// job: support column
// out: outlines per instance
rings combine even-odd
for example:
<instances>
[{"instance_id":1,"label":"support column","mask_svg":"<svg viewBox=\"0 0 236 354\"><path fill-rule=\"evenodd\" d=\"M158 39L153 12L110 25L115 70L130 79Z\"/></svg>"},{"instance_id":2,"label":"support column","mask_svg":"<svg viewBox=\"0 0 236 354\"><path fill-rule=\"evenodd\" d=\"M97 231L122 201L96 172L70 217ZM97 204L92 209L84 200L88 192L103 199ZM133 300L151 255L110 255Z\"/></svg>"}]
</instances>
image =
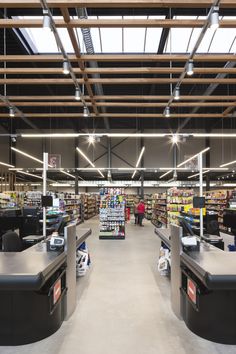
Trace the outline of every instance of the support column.
<instances>
[{"instance_id":1,"label":"support column","mask_svg":"<svg viewBox=\"0 0 236 354\"><path fill-rule=\"evenodd\" d=\"M79 173L80 172L76 169L79 168L79 156L77 150L76 152L76 148L79 144L79 138L75 138L75 148L74 157L75 173L75 189L74 191L77 196L79 193L79 188L78 183L79 177L78 179Z\"/></svg>"},{"instance_id":2,"label":"support column","mask_svg":"<svg viewBox=\"0 0 236 354\"><path fill-rule=\"evenodd\" d=\"M208 173L206 175L206 191L209 191L210 189L210 177ZM206 152L206 167L210 167L210 150ZM210 147L210 139L208 136L205 140L205 147Z\"/></svg>"},{"instance_id":3,"label":"support column","mask_svg":"<svg viewBox=\"0 0 236 354\"><path fill-rule=\"evenodd\" d=\"M176 169L178 161L178 151L177 144L174 144L173 147L173 165L174 169L173 178L176 179L177 179L177 171Z\"/></svg>"},{"instance_id":4,"label":"support column","mask_svg":"<svg viewBox=\"0 0 236 354\"><path fill-rule=\"evenodd\" d=\"M145 171L141 170L141 184L140 191L141 197L143 200L144 196L144 172ZM140 141L141 142L140 151L141 151L144 145L144 140L142 137ZM142 164L140 164L143 169L144 166L144 159L142 155L141 163Z\"/></svg>"},{"instance_id":5,"label":"support column","mask_svg":"<svg viewBox=\"0 0 236 354\"><path fill-rule=\"evenodd\" d=\"M112 178L111 173L111 165L112 161L111 158L112 160L111 151L111 138L109 137L107 137L107 162L108 174L107 172L108 181L111 181Z\"/></svg>"},{"instance_id":6,"label":"support column","mask_svg":"<svg viewBox=\"0 0 236 354\"><path fill-rule=\"evenodd\" d=\"M16 166L16 155L15 151L12 150L11 147L16 147L16 138L14 137L9 137L9 163L14 166ZM15 171L14 173L14 177L10 178L10 174L9 177L9 190L11 191L15 191ZM14 133L15 135L15 131L14 129Z\"/></svg>"},{"instance_id":7,"label":"support column","mask_svg":"<svg viewBox=\"0 0 236 354\"><path fill-rule=\"evenodd\" d=\"M47 190L47 178L48 160L48 153L45 153L44 151L43 156L43 196L46 196ZM46 207L43 207L43 235L45 239L46 237Z\"/></svg>"}]
</instances>

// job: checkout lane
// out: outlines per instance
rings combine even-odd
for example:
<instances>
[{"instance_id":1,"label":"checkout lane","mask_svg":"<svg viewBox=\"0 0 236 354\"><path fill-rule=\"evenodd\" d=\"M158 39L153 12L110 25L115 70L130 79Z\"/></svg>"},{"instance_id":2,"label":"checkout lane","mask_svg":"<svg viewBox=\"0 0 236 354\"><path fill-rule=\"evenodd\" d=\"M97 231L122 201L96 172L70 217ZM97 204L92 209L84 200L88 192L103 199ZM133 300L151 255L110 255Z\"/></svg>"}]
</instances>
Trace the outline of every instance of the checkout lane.
<instances>
[{"instance_id":1,"label":"checkout lane","mask_svg":"<svg viewBox=\"0 0 236 354\"><path fill-rule=\"evenodd\" d=\"M18 345L31 343L42 339L54 333L61 325L66 316L66 312L65 300L68 289L67 279L70 276L68 267L67 252L63 251L62 252L54 251L48 252L44 241L34 245L22 252L0 252L0 345ZM75 244L77 248L91 233L91 229L85 228L77 228L76 232L77 236Z\"/></svg>"},{"instance_id":2,"label":"checkout lane","mask_svg":"<svg viewBox=\"0 0 236 354\"><path fill-rule=\"evenodd\" d=\"M179 308L180 316L185 322L188 328L196 334L206 339L223 344L236 344L236 254L233 252L226 252L204 241L201 241L199 250L187 249L183 250L182 247L179 253L179 262L171 262L171 267L180 267L179 271L175 272L180 279L170 279L174 284L178 284L175 290L176 296L180 298ZM159 236L162 242L171 250L171 245L175 242L174 238L178 236L181 241L182 228L175 226L179 231L179 235L176 235L171 228L165 229L155 229L155 233Z\"/></svg>"}]
</instances>

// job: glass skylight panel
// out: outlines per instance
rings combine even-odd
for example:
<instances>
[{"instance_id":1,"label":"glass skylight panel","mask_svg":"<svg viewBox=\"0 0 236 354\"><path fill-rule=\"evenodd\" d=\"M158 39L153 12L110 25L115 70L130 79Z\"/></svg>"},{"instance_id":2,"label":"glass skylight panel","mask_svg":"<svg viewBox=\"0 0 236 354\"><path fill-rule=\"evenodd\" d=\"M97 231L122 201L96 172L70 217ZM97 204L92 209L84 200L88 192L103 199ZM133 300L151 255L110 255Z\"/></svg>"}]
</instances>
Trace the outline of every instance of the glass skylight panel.
<instances>
[{"instance_id":1,"label":"glass skylight panel","mask_svg":"<svg viewBox=\"0 0 236 354\"><path fill-rule=\"evenodd\" d=\"M122 51L122 29L120 28L101 28L100 31L101 32L102 50L103 53L117 53L115 52L121 53ZM114 20L121 19L123 18L120 16L99 16L99 19L105 19L109 20L114 19Z\"/></svg>"},{"instance_id":2,"label":"glass skylight panel","mask_svg":"<svg viewBox=\"0 0 236 354\"><path fill-rule=\"evenodd\" d=\"M148 53L157 53L161 36L162 32L162 28L147 28L146 39L145 52ZM160 20L165 18L165 16L149 16L148 20L149 19L158 19Z\"/></svg>"},{"instance_id":3,"label":"glass skylight panel","mask_svg":"<svg viewBox=\"0 0 236 354\"><path fill-rule=\"evenodd\" d=\"M228 53L236 35L236 33L235 29L227 28L218 28L216 32L211 45L210 48L209 53Z\"/></svg>"},{"instance_id":4,"label":"glass skylight panel","mask_svg":"<svg viewBox=\"0 0 236 354\"><path fill-rule=\"evenodd\" d=\"M192 33L192 28L171 28L169 32L169 34L165 48L164 52L171 53L184 53L187 51L189 42L190 41L190 37ZM198 17L194 16L174 16L173 19L178 20L194 20Z\"/></svg>"}]
</instances>

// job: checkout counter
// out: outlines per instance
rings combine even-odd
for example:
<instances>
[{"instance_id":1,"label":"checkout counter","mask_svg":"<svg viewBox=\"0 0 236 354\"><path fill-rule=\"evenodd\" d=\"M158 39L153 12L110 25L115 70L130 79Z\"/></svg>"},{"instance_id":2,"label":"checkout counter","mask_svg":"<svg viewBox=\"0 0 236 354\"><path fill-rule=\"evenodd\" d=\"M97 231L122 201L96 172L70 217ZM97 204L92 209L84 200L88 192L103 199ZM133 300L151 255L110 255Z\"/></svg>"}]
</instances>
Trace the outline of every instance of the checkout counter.
<instances>
[{"instance_id":1,"label":"checkout counter","mask_svg":"<svg viewBox=\"0 0 236 354\"><path fill-rule=\"evenodd\" d=\"M172 308L177 317L184 320L188 328L197 335L211 341L226 344L236 344L236 254L233 252L226 252L210 243L203 240L200 243L195 249L191 247L183 249L181 240L183 232L183 228L172 224L169 229L155 229L155 233L159 236L161 240L171 251L171 298Z\"/></svg>"},{"instance_id":2,"label":"checkout counter","mask_svg":"<svg viewBox=\"0 0 236 354\"><path fill-rule=\"evenodd\" d=\"M40 340L53 334L61 325L64 319L67 319L75 307L76 303L70 306L70 299L73 298L76 302L76 287L72 284L76 284L76 264L71 264L71 252L74 251L73 260L76 256L76 249L91 233L91 229L81 228L76 229L75 225L71 225L65 228L65 234L68 238L67 247L61 251L47 251L46 241L42 241L34 245L22 252L0 252L0 345L19 345L31 343ZM70 243L73 244L74 249L69 247Z\"/></svg>"}]
</instances>

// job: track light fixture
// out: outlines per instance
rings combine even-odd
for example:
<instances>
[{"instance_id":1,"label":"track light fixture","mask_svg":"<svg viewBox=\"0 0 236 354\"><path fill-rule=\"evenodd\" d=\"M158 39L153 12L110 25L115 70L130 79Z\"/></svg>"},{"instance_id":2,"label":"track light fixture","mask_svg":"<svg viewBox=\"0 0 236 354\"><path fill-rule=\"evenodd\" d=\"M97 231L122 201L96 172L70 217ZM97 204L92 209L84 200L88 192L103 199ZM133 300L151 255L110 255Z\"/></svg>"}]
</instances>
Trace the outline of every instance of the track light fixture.
<instances>
[{"instance_id":1,"label":"track light fixture","mask_svg":"<svg viewBox=\"0 0 236 354\"><path fill-rule=\"evenodd\" d=\"M165 109L163 115L164 113L164 116L168 118L169 116L170 118L170 108L168 105Z\"/></svg>"},{"instance_id":2,"label":"track light fixture","mask_svg":"<svg viewBox=\"0 0 236 354\"><path fill-rule=\"evenodd\" d=\"M89 111L87 107L85 106L84 105L83 112L83 117L87 118L89 115Z\"/></svg>"},{"instance_id":3,"label":"track light fixture","mask_svg":"<svg viewBox=\"0 0 236 354\"><path fill-rule=\"evenodd\" d=\"M187 70L186 68L187 74L188 76L192 76L194 73L194 64L192 59L188 61L187 64Z\"/></svg>"},{"instance_id":4,"label":"track light fixture","mask_svg":"<svg viewBox=\"0 0 236 354\"><path fill-rule=\"evenodd\" d=\"M46 29L51 29L51 19L49 15L49 11L47 10L43 10L43 28Z\"/></svg>"},{"instance_id":5,"label":"track light fixture","mask_svg":"<svg viewBox=\"0 0 236 354\"><path fill-rule=\"evenodd\" d=\"M214 7L213 11L210 16L210 28L213 30L217 30L215 29L219 28L219 9L218 7Z\"/></svg>"},{"instance_id":6,"label":"track light fixture","mask_svg":"<svg viewBox=\"0 0 236 354\"><path fill-rule=\"evenodd\" d=\"M69 68L69 64L67 60L66 60L64 61L63 62L63 73L64 75L68 75L70 72Z\"/></svg>"},{"instance_id":7,"label":"track light fixture","mask_svg":"<svg viewBox=\"0 0 236 354\"><path fill-rule=\"evenodd\" d=\"M174 92L174 100L180 100L180 88L178 87L177 86Z\"/></svg>"},{"instance_id":8,"label":"track light fixture","mask_svg":"<svg viewBox=\"0 0 236 354\"><path fill-rule=\"evenodd\" d=\"M15 117L15 111L13 107L9 107L9 116L11 117Z\"/></svg>"},{"instance_id":9,"label":"track light fixture","mask_svg":"<svg viewBox=\"0 0 236 354\"><path fill-rule=\"evenodd\" d=\"M79 101L80 99L81 101L81 96L80 89L77 87L75 90L75 100Z\"/></svg>"}]
</instances>

